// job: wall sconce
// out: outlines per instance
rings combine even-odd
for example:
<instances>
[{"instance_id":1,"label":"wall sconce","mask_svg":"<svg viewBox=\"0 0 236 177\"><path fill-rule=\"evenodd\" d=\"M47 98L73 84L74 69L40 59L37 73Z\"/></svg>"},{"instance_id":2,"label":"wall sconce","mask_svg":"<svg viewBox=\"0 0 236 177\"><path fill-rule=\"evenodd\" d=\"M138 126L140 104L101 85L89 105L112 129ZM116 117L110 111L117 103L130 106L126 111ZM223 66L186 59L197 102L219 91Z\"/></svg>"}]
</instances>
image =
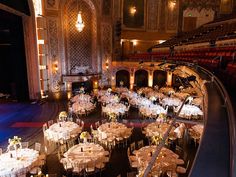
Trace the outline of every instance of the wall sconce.
<instances>
[{"instance_id":1,"label":"wall sconce","mask_svg":"<svg viewBox=\"0 0 236 177\"><path fill-rule=\"evenodd\" d=\"M176 5L176 0L170 0L168 4L170 9L170 10L174 10L174 9Z\"/></svg>"},{"instance_id":2,"label":"wall sconce","mask_svg":"<svg viewBox=\"0 0 236 177\"><path fill-rule=\"evenodd\" d=\"M55 74L58 70L58 61L55 61L53 64L53 72L55 72Z\"/></svg>"},{"instance_id":3,"label":"wall sconce","mask_svg":"<svg viewBox=\"0 0 236 177\"><path fill-rule=\"evenodd\" d=\"M112 76L112 80L115 80L115 78L116 77Z\"/></svg>"},{"instance_id":4,"label":"wall sconce","mask_svg":"<svg viewBox=\"0 0 236 177\"><path fill-rule=\"evenodd\" d=\"M105 65L105 66L108 71L109 67L109 62L107 58Z\"/></svg>"},{"instance_id":5,"label":"wall sconce","mask_svg":"<svg viewBox=\"0 0 236 177\"><path fill-rule=\"evenodd\" d=\"M137 44L137 40L134 40L132 41L134 46L138 45Z\"/></svg>"},{"instance_id":6,"label":"wall sconce","mask_svg":"<svg viewBox=\"0 0 236 177\"><path fill-rule=\"evenodd\" d=\"M131 15L134 16L136 14L137 10L135 6L132 6L132 8L131 6L129 10Z\"/></svg>"}]
</instances>

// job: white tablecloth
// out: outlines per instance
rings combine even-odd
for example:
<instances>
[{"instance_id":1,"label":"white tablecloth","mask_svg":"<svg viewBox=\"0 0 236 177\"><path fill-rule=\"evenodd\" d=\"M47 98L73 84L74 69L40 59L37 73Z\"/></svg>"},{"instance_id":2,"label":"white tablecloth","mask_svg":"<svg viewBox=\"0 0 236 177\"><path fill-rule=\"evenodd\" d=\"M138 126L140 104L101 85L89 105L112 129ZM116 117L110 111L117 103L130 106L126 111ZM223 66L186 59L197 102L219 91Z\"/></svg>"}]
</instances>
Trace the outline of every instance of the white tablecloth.
<instances>
[{"instance_id":1,"label":"white tablecloth","mask_svg":"<svg viewBox=\"0 0 236 177\"><path fill-rule=\"evenodd\" d=\"M180 99L171 97L168 97L164 98L161 102L163 106L168 106L166 105L171 106L178 106L182 104L182 101Z\"/></svg>"},{"instance_id":2,"label":"white tablecloth","mask_svg":"<svg viewBox=\"0 0 236 177\"><path fill-rule=\"evenodd\" d=\"M59 123L55 123L48 128L48 129L44 131L44 135L47 139L55 142L59 142L61 140L66 140L70 139L72 135L74 135L78 134L82 131L82 127L81 127L77 124L73 122L57 122Z\"/></svg>"},{"instance_id":3,"label":"white tablecloth","mask_svg":"<svg viewBox=\"0 0 236 177\"><path fill-rule=\"evenodd\" d=\"M31 166L37 159L39 155L39 152L35 150L26 148L24 149L18 149L17 152L17 157L19 158L16 158L16 152L14 151L10 151L1 155L0 156L0 177L7 176L16 177L14 176L25 174L30 170ZM12 159L11 157L10 153L11 155L12 153Z\"/></svg>"},{"instance_id":4,"label":"white tablecloth","mask_svg":"<svg viewBox=\"0 0 236 177\"><path fill-rule=\"evenodd\" d=\"M155 117L161 113L166 114L167 114L167 109L165 110L162 106L158 105L150 104L151 105L147 105L140 107L140 108L139 110L141 114L146 116L149 117L155 116Z\"/></svg>"},{"instance_id":5,"label":"white tablecloth","mask_svg":"<svg viewBox=\"0 0 236 177\"><path fill-rule=\"evenodd\" d=\"M126 127L127 126L121 123L115 122L111 122L109 123L105 123L98 127L98 131L100 139L108 139L112 141L116 140L117 138L120 139L121 139L127 136L129 137L132 133L131 129Z\"/></svg>"},{"instance_id":6,"label":"white tablecloth","mask_svg":"<svg viewBox=\"0 0 236 177\"><path fill-rule=\"evenodd\" d=\"M158 176L163 172L168 171L172 171L170 172L175 173L176 167L179 164L185 162L181 159L178 159L179 156L172 151L164 147L163 147L160 152L158 157L155 162L151 171L151 176ZM154 152L155 152L156 148L156 146L146 146L134 152L136 159L135 158L133 162L136 162L138 167L139 173L143 173L150 161Z\"/></svg>"},{"instance_id":7,"label":"white tablecloth","mask_svg":"<svg viewBox=\"0 0 236 177\"><path fill-rule=\"evenodd\" d=\"M94 165L98 164L96 163L101 163L105 161L105 157L109 155L110 154L106 151L105 151L103 147L97 144L91 143L81 143L79 144L74 146L67 151L64 155L65 158L69 160L70 163L74 166L76 163L80 165L80 168L86 168L88 163L94 162Z\"/></svg>"},{"instance_id":8,"label":"white tablecloth","mask_svg":"<svg viewBox=\"0 0 236 177\"><path fill-rule=\"evenodd\" d=\"M198 107L194 105L184 105L180 112L179 116L182 117L186 118L190 118L192 116L201 116L203 115L203 111ZM174 108L174 112L178 112L178 111L180 108L180 106L178 106L175 110Z\"/></svg>"},{"instance_id":9,"label":"white tablecloth","mask_svg":"<svg viewBox=\"0 0 236 177\"><path fill-rule=\"evenodd\" d=\"M116 115L123 114L127 111L128 111L128 107L123 104L119 103L111 103L109 104L105 105L107 106L102 107L102 112L107 113L105 114L115 113Z\"/></svg>"}]
</instances>

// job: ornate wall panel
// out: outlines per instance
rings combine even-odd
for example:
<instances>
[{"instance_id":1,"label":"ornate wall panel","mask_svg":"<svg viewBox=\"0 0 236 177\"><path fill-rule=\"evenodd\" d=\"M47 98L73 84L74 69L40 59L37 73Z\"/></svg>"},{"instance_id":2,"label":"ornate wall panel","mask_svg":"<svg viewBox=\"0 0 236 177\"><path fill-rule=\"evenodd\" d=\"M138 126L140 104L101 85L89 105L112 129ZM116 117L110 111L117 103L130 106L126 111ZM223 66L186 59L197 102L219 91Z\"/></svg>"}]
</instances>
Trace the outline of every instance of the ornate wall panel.
<instances>
[{"instance_id":1,"label":"ornate wall panel","mask_svg":"<svg viewBox=\"0 0 236 177\"><path fill-rule=\"evenodd\" d=\"M114 13L113 14L115 20L122 18L121 17L121 0L113 0L113 9Z\"/></svg>"},{"instance_id":2,"label":"ornate wall panel","mask_svg":"<svg viewBox=\"0 0 236 177\"><path fill-rule=\"evenodd\" d=\"M58 10L60 0L45 0L46 8L46 9L53 10Z\"/></svg>"},{"instance_id":3,"label":"ornate wall panel","mask_svg":"<svg viewBox=\"0 0 236 177\"><path fill-rule=\"evenodd\" d=\"M178 5L178 1L168 0L166 2L166 31L173 32L177 31L178 25L178 12L179 10Z\"/></svg>"},{"instance_id":4,"label":"ornate wall panel","mask_svg":"<svg viewBox=\"0 0 236 177\"><path fill-rule=\"evenodd\" d=\"M52 69L53 63L57 62L59 64L60 62L58 46L58 19L53 17L48 17L47 20L48 29L49 41L49 59L50 59L48 63L49 65L50 78L49 85L51 90L54 91L59 91L60 89L60 75L61 75L59 71L53 71L53 67ZM59 66L58 66L59 68L61 67Z\"/></svg>"},{"instance_id":5,"label":"ornate wall panel","mask_svg":"<svg viewBox=\"0 0 236 177\"><path fill-rule=\"evenodd\" d=\"M107 16L109 16L111 13L112 8L111 10L112 3L111 0L103 0L102 3L103 1L102 6L102 15Z\"/></svg>"},{"instance_id":6,"label":"ornate wall panel","mask_svg":"<svg viewBox=\"0 0 236 177\"><path fill-rule=\"evenodd\" d=\"M202 11L198 11L196 8L192 9L189 8L185 9L183 13L183 17L196 17L197 19L196 23L196 27L198 27L209 22L213 21L214 19L215 12L210 8L211 9L206 9L204 8L200 10Z\"/></svg>"},{"instance_id":7,"label":"ornate wall panel","mask_svg":"<svg viewBox=\"0 0 236 177\"><path fill-rule=\"evenodd\" d=\"M157 30L158 28L158 23L159 19L158 21L159 11L159 1L153 0L147 0L147 29L150 30Z\"/></svg>"},{"instance_id":8,"label":"ornate wall panel","mask_svg":"<svg viewBox=\"0 0 236 177\"><path fill-rule=\"evenodd\" d=\"M103 61L102 59L103 67L103 74L102 81L104 85L108 85L109 83L110 73L111 75L110 71L112 58L112 28L111 24L107 23L104 23L100 26L102 26L102 31L101 29L102 35L101 33L102 39L102 45ZM105 64L108 62L109 69L108 69L107 71Z\"/></svg>"},{"instance_id":9,"label":"ornate wall panel","mask_svg":"<svg viewBox=\"0 0 236 177\"><path fill-rule=\"evenodd\" d=\"M72 67L79 66L87 66L91 68L95 65L96 65L97 59L96 54L97 48L96 44L97 40L97 31L96 12L94 6L91 1L87 1L79 0L77 5L77 1L71 1L66 5L65 16L65 29L66 53L68 73L70 73L70 70L74 68ZM82 14L82 18L84 22L85 26L82 32L80 32L76 29L75 24L76 24L77 16L79 10L81 10Z\"/></svg>"},{"instance_id":10,"label":"ornate wall panel","mask_svg":"<svg viewBox=\"0 0 236 177\"><path fill-rule=\"evenodd\" d=\"M202 11L200 10L204 8L206 9L210 9L210 8L214 10L215 12L215 10L219 10L220 2L222 0L185 0L183 4L184 8L188 8L192 9L195 8L199 10L197 11Z\"/></svg>"},{"instance_id":11,"label":"ornate wall panel","mask_svg":"<svg viewBox=\"0 0 236 177\"><path fill-rule=\"evenodd\" d=\"M140 1L132 0L123 0L123 6L122 4L123 10L122 16L123 14L123 26L124 28L143 29L145 28L146 8L146 0L138 0ZM133 14L130 12L131 8L134 8L135 6L136 12Z\"/></svg>"},{"instance_id":12,"label":"ornate wall panel","mask_svg":"<svg viewBox=\"0 0 236 177\"><path fill-rule=\"evenodd\" d=\"M228 14L232 12L233 5L233 1L231 0L221 0L220 7L220 13L223 14Z\"/></svg>"},{"instance_id":13,"label":"ornate wall panel","mask_svg":"<svg viewBox=\"0 0 236 177\"><path fill-rule=\"evenodd\" d=\"M163 32L164 30L165 32L166 21L165 23L166 9L166 3L165 5L166 0L159 0L161 1L160 4L160 8L161 6L160 10L159 23L159 30Z\"/></svg>"}]
</instances>

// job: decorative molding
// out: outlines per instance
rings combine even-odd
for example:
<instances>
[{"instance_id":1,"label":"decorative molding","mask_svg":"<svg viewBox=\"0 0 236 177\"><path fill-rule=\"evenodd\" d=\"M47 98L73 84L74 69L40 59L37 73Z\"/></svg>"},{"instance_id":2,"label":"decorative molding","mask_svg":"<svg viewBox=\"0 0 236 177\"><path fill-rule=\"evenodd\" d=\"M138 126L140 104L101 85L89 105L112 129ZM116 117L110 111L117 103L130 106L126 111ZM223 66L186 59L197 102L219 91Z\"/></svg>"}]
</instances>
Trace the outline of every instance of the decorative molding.
<instances>
[{"instance_id":1,"label":"decorative molding","mask_svg":"<svg viewBox=\"0 0 236 177\"><path fill-rule=\"evenodd\" d=\"M51 10L58 10L59 6L59 4L60 0L45 0L46 2L45 1L46 7L46 9Z\"/></svg>"},{"instance_id":2,"label":"decorative molding","mask_svg":"<svg viewBox=\"0 0 236 177\"><path fill-rule=\"evenodd\" d=\"M171 0L167 0L166 3L166 26L165 24L166 28L166 32L176 32L178 28L178 19L179 7L178 2L177 0L174 6L170 5L174 2Z\"/></svg>"},{"instance_id":3,"label":"decorative molding","mask_svg":"<svg viewBox=\"0 0 236 177\"><path fill-rule=\"evenodd\" d=\"M115 20L115 21L121 19L121 0L113 0L113 16Z\"/></svg>"},{"instance_id":4,"label":"decorative molding","mask_svg":"<svg viewBox=\"0 0 236 177\"><path fill-rule=\"evenodd\" d=\"M53 71L53 65L56 61L60 66L59 50L58 45L58 18L50 17L47 18L49 41L49 62L48 62L50 67L49 68L50 75L49 86L51 91L55 92L60 91L60 80L61 82L60 72L58 71ZM59 66L58 66L59 68L61 67Z\"/></svg>"},{"instance_id":5,"label":"decorative molding","mask_svg":"<svg viewBox=\"0 0 236 177\"><path fill-rule=\"evenodd\" d=\"M108 64L109 68L111 68L112 54L112 26L108 23L104 23L100 26L102 26L101 34L102 38L102 50L103 58L102 56L103 73L102 79L105 85L109 85L109 81L110 75L111 74L108 69L107 71L105 64L106 64L108 60Z\"/></svg>"},{"instance_id":6,"label":"decorative molding","mask_svg":"<svg viewBox=\"0 0 236 177\"><path fill-rule=\"evenodd\" d=\"M148 0L147 3L147 30L158 30L159 16L159 1L153 0Z\"/></svg>"}]
</instances>

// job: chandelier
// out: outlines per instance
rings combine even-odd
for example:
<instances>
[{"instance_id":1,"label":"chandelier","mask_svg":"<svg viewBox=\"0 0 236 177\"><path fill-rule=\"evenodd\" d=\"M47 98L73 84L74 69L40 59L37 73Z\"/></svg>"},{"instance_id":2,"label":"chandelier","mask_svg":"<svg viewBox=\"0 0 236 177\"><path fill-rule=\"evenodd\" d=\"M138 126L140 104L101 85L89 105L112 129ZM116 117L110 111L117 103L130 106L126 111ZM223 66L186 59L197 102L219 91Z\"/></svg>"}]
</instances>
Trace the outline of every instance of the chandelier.
<instances>
[{"instance_id":1,"label":"chandelier","mask_svg":"<svg viewBox=\"0 0 236 177\"><path fill-rule=\"evenodd\" d=\"M78 31L81 32L83 29L85 25L84 24L83 19L82 21L81 11L79 11L76 23L76 25L75 25Z\"/></svg>"},{"instance_id":2,"label":"chandelier","mask_svg":"<svg viewBox=\"0 0 236 177\"><path fill-rule=\"evenodd\" d=\"M82 19L81 10L79 10L78 5L78 0L77 1L77 9L79 12L77 18L76 24L75 25L78 31L81 32L83 29L85 25L84 24L83 20Z\"/></svg>"}]
</instances>

